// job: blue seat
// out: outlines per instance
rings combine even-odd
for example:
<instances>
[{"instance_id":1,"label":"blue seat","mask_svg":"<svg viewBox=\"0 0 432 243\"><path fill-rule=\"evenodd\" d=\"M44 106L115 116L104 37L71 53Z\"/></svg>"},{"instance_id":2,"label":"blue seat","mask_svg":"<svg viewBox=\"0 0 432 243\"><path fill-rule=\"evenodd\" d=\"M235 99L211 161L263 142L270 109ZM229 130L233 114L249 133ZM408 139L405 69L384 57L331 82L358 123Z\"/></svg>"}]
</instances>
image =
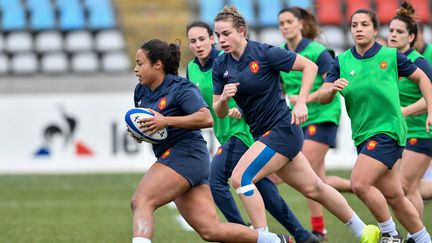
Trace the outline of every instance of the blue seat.
<instances>
[{"instance_id":1,"label":"blue seat","mask_svg":"<svg viewBox=\"0 0 432 243\"><path fill-rule=\"evenodd\" d=\"M25 13L22 7L17 5L11 5L6 8L3 8L3 12L1 16L1 29L4 31L13 31L22 30L26 29L27 26Z\"/></svg>"},{"instance_id":2,"label":"blue seat","mask_svg":"<svg viewBox=\"0 0 432 243\"><path fill-rule=\"evenodd\" d=\"M200 20L201 20L208 23L208 24L212 24L214 21L214 19L218 12L222 10L223 8L224 1L222 0L199 0L199 16Z\"/></svg>"},{"instance_id":3,"label":"blue seat","mask_svg":"<svg viewBox=\"0 0 432 243\"><path fill-rule=\"evenodd\" d=\"M85 7L89 9L98 8L103 7L101 8L108 7L112 8L111 0L84 0L83 4L84 4Z\"/></svg>"},{"instance_id":4,"label":"blue seat","mask_svg":"<svg viewBox=\"0 0 432 243\"><path fill-rule=\"evenodd\" d=\"M31 11L30 20L30 28L35 31L48 30L55 29L56 27L56 21L54 9L51 7L46 6L44 7L36 7Z\"/></svg>"},{"instance_id":5,"label":"blue seat","mask_svg":"<svg viewBox=\"0 0 432 243\"><path fill-rule=\"evenodd\" d=\"M64 8L60 10L59 23L59 28L63 31L78 30L87 28L86 27L86 22L84 14L84 11L82 7L78 5L79 6L71 7L75 5L71 5L70 7L64 7Z\"/></svg>"},{"instance_id":6,"label":"blue seat","mask_svg":"<svg viewBox=\"0 0 432 243\"><path fill-rule=\"evenodd\" d=\"M255 26L256 22L256 18L255 17L253 1L247 0L230 0L230 4L236 7L237 9L240 13L245 19L248 25Z\"/></svg>"},{"instance_id":7,"label":"blue seat","mask_svg":"<svg viewBox=\"0 0 432 243\"><path fill-rule=\"evenodd\" d=\"M282 2L279 0L258 0L259 18L259 24L265 26L277 26L278 22L277 15L282 8Z\"/></svg>"},{"instance_id":8,"label":"blue seat","mask_svg":"<svg viewBox=\"0 0 432 243\"><path fill-rule=\"evenodd\" d=\"M3 9L4 10L9 8L20 7L22 8L21 0L0 0L0 9Z\"/></svg>"},{"instance_id":9,"label":"blue seat","mask_svg":"<svg viewBox=\"0 0 432 243\"><path fill-rule=\"evenodd\" d=\"M27 0L26 3L26 5L31 12L34 11L41 9L45 10L47 9L51 9L54 11L52 4L50 0Z\"/></svg>"},{"instance_id":10,"label":"blue seat","mask_svg":"<svg viewBox=\"0 0 432 243\"><path fill-rule=\"evenodd\" d=\"M287 4L289 7L293 7L295 6L307 9L308 8L312 7L312 0L287 0Z\"/></svg>"},{"instance_id":11,"label":"blue seat","mask_svg":"<svg viewBox=\"0 0 432 243\"><path fill-rule=\"evenodd\" d=\"M104 6L106 7L97 7L90 9L89 10L89 20L88 24L90 29L92 30L111 29L116 27L116 20L113 9L109 6Z\"/></svg>"},{"instance_id":12,"label":"blue seat","mask_svg":"<svg viewBox=\"0 0 432 243\"><path fill-rule=\"evenodd\" d=\"M56 0L56 4L58 7L60 11L67 8L73 8L82 7L80 1L78 0Z\"/></svg>"}]
</instances>

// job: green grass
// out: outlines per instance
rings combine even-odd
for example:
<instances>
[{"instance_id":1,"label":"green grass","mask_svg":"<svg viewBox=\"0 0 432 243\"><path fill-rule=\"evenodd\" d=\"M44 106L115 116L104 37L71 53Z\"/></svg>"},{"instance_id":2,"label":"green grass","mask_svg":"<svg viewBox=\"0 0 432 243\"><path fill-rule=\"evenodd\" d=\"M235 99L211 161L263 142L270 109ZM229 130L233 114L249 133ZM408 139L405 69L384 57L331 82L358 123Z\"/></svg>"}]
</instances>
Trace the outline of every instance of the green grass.
<instances>
[{"instance_id":1,"label":"green grass","mask_svg":"<svg viewBox=\"0 0 432 243\"><path fill-rule=\"evenodd\" d=\"M129 200L142 175L138 174L120 174L104 175L0 175L0 243L13 243L30 242L34 243L67 242L131 242L132 230L132 218ZM156 211L156 228L154 242L175 243L202 242L196 233L184 231L177 222L175 218L178 213L175 209L165 206ZM283 196L305 226L309 228L309 216L306 204L303 197L285 185L280 185L279 188ZM325 217L330 242L356 242L350 232L334 217L326 212ZM350 194L344 194L351 205L366 222L371 223L376 222L363 204L354 196ZM428 229L432 229L432 203L425 205L425 224ZM268 216L270 229L274 232L285 232L284 228L277 223L272 217ZM345 171L330 172L348 178L349 172Z\"/></svg>"}]
</instances>

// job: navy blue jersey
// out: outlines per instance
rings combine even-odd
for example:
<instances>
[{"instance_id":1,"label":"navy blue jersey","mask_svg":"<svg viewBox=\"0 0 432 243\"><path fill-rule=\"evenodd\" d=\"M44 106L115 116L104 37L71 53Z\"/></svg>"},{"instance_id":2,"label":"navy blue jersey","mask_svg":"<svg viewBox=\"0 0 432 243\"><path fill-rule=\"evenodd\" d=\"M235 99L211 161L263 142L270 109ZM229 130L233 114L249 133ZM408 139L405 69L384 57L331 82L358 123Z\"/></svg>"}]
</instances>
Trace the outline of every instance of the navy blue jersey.
<instances>
[{"instance_id":1,"label":"navy blue jersey","mask_svg":"<svg viewBox=\"0 0 432 243\"><path fill-rule=\"evenodd\" d=\"M197 87L188 80L178 76L167 74L162 84L153 91L151 91L149 87L139 84L135 87L134 98L135 106L138 107L150 108L160 113L165 116L185 116L196 112L204 107L208 107L204 101ZM156 156L160 157L165 150L171 147L179 141L184 139L188 139L192 142L196 140L203 140L200 129L186 129L171 127L167 127L168 134L168 138L161 143L153 145L153 149Z\"/></svg>"},{"instance_id":2,"label":"navy blue jersey","mask_svg":"<svg viewBox=\"0 0 432 243\"><path fill-rule=\"evenodd\" d=\"M432 66L425 58L421 57L419 58L417 58L414 62L414 64L424 72L432 82ZM411 48L403 54L406 56L407 56L412 52L415 50L412 48Z\"/></svg>"},{"instance_id":3,"label":"navy blue jersey","mask_svg":"<svg viewBox=\"0 0 432 243\"><path fill-rule=\"evenodd\" d=\"M270 130L280 119L288 117L290 112L285 100L282 95L279 71L289 72L294 64L297 54L293 52L276 47L249 40L243 54L237 62L230 54L224 53L217 57L213 65L213 73L214 95L221 95L225 84L239 82L238 90L234 98L238 106L243 110L247 122L250 126L252 135L256 139L268 130Z\"/></svg>"},{"instance_id":4,"label":"navy blue jersey","mask_svg":"<svg viewBox=\"0 0 432 243\"><path fill-rule=\"evenodd\" d=\"M417 67L403 54L397 51L397 57L398 75L401 77L406 77L411 75L415 71ZM356 51L355 47L351 47L351 51L354 57L358 59L367 59L372 57L378 53L382 46L378 43L375 42L373 46L362 56ZM327 74L325 82L333 82L340 78L340 68L337 56Z\"/></svg>"}]
</instances>

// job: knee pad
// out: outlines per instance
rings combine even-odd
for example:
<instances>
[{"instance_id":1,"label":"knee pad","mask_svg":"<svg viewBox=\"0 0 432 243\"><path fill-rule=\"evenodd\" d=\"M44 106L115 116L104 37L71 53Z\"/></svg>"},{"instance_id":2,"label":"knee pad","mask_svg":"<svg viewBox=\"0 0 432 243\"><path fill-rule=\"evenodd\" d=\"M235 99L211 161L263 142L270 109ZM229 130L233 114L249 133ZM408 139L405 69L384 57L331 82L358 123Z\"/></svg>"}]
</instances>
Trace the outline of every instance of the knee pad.
<instances>
[{"instance_id":1,"label":"knee pad","mask_svg":"<svg viewBox=\"0 0 432 243\"><path fill-rule=\"evenodd\" d=\"M267 146L263 149L263 150L251 163L247 168L243 174L241 180L241 187L235 190L239 194L244 194L245 196L249 196L253 195L254 189L256 188L254 184L252 182L253 179L256 175L270 160L274 155L276 152Z\"/></svg>"}]
</instances>

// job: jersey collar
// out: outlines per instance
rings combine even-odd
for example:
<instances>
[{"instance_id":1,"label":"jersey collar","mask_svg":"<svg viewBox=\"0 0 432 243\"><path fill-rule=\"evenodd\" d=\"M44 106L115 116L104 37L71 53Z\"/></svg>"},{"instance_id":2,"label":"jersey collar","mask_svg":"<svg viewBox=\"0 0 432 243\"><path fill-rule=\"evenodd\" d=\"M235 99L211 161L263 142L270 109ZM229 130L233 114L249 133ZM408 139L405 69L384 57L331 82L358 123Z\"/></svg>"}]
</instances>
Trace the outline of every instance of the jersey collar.
<instances>
[{"instance_id":1,"label":"jersey collar","mask_svg":"<svg viewBox=\"0 0 432 243\"><path fill-rule=\"evenodd\" d=\"M404 51L403 55L407 56L413 52L414 50L415 49L412 48L408 49L405 53Z\"/></svg>"},{"instance_id":2,"label":"jersey collar","mask_svg":"<svg viewBox=\"0 0 432 243\"><path fill-rule=\"evenodd\" d=\"M296 53L298 53L305 49L311 41L310 39L306 38L302 38L298 45L297 46L295 50ZM289 50L288 45L286 42L284 46L286 50Z\"/></svg>"},{"instance_id":3,"label":"jersey collar","mask_svg":"<svg viewBox=\"0 0 432 243\"><path fill-rule=\"evenodd\" d=\"M372 57L377 54L379 50L380 50L382 46L379 43L375 42L371 48L367 50L363 56L360 55L356 50L355 46L351 48L351 52L356 59L367 59Z\"/></svg>"}]
</instances>

